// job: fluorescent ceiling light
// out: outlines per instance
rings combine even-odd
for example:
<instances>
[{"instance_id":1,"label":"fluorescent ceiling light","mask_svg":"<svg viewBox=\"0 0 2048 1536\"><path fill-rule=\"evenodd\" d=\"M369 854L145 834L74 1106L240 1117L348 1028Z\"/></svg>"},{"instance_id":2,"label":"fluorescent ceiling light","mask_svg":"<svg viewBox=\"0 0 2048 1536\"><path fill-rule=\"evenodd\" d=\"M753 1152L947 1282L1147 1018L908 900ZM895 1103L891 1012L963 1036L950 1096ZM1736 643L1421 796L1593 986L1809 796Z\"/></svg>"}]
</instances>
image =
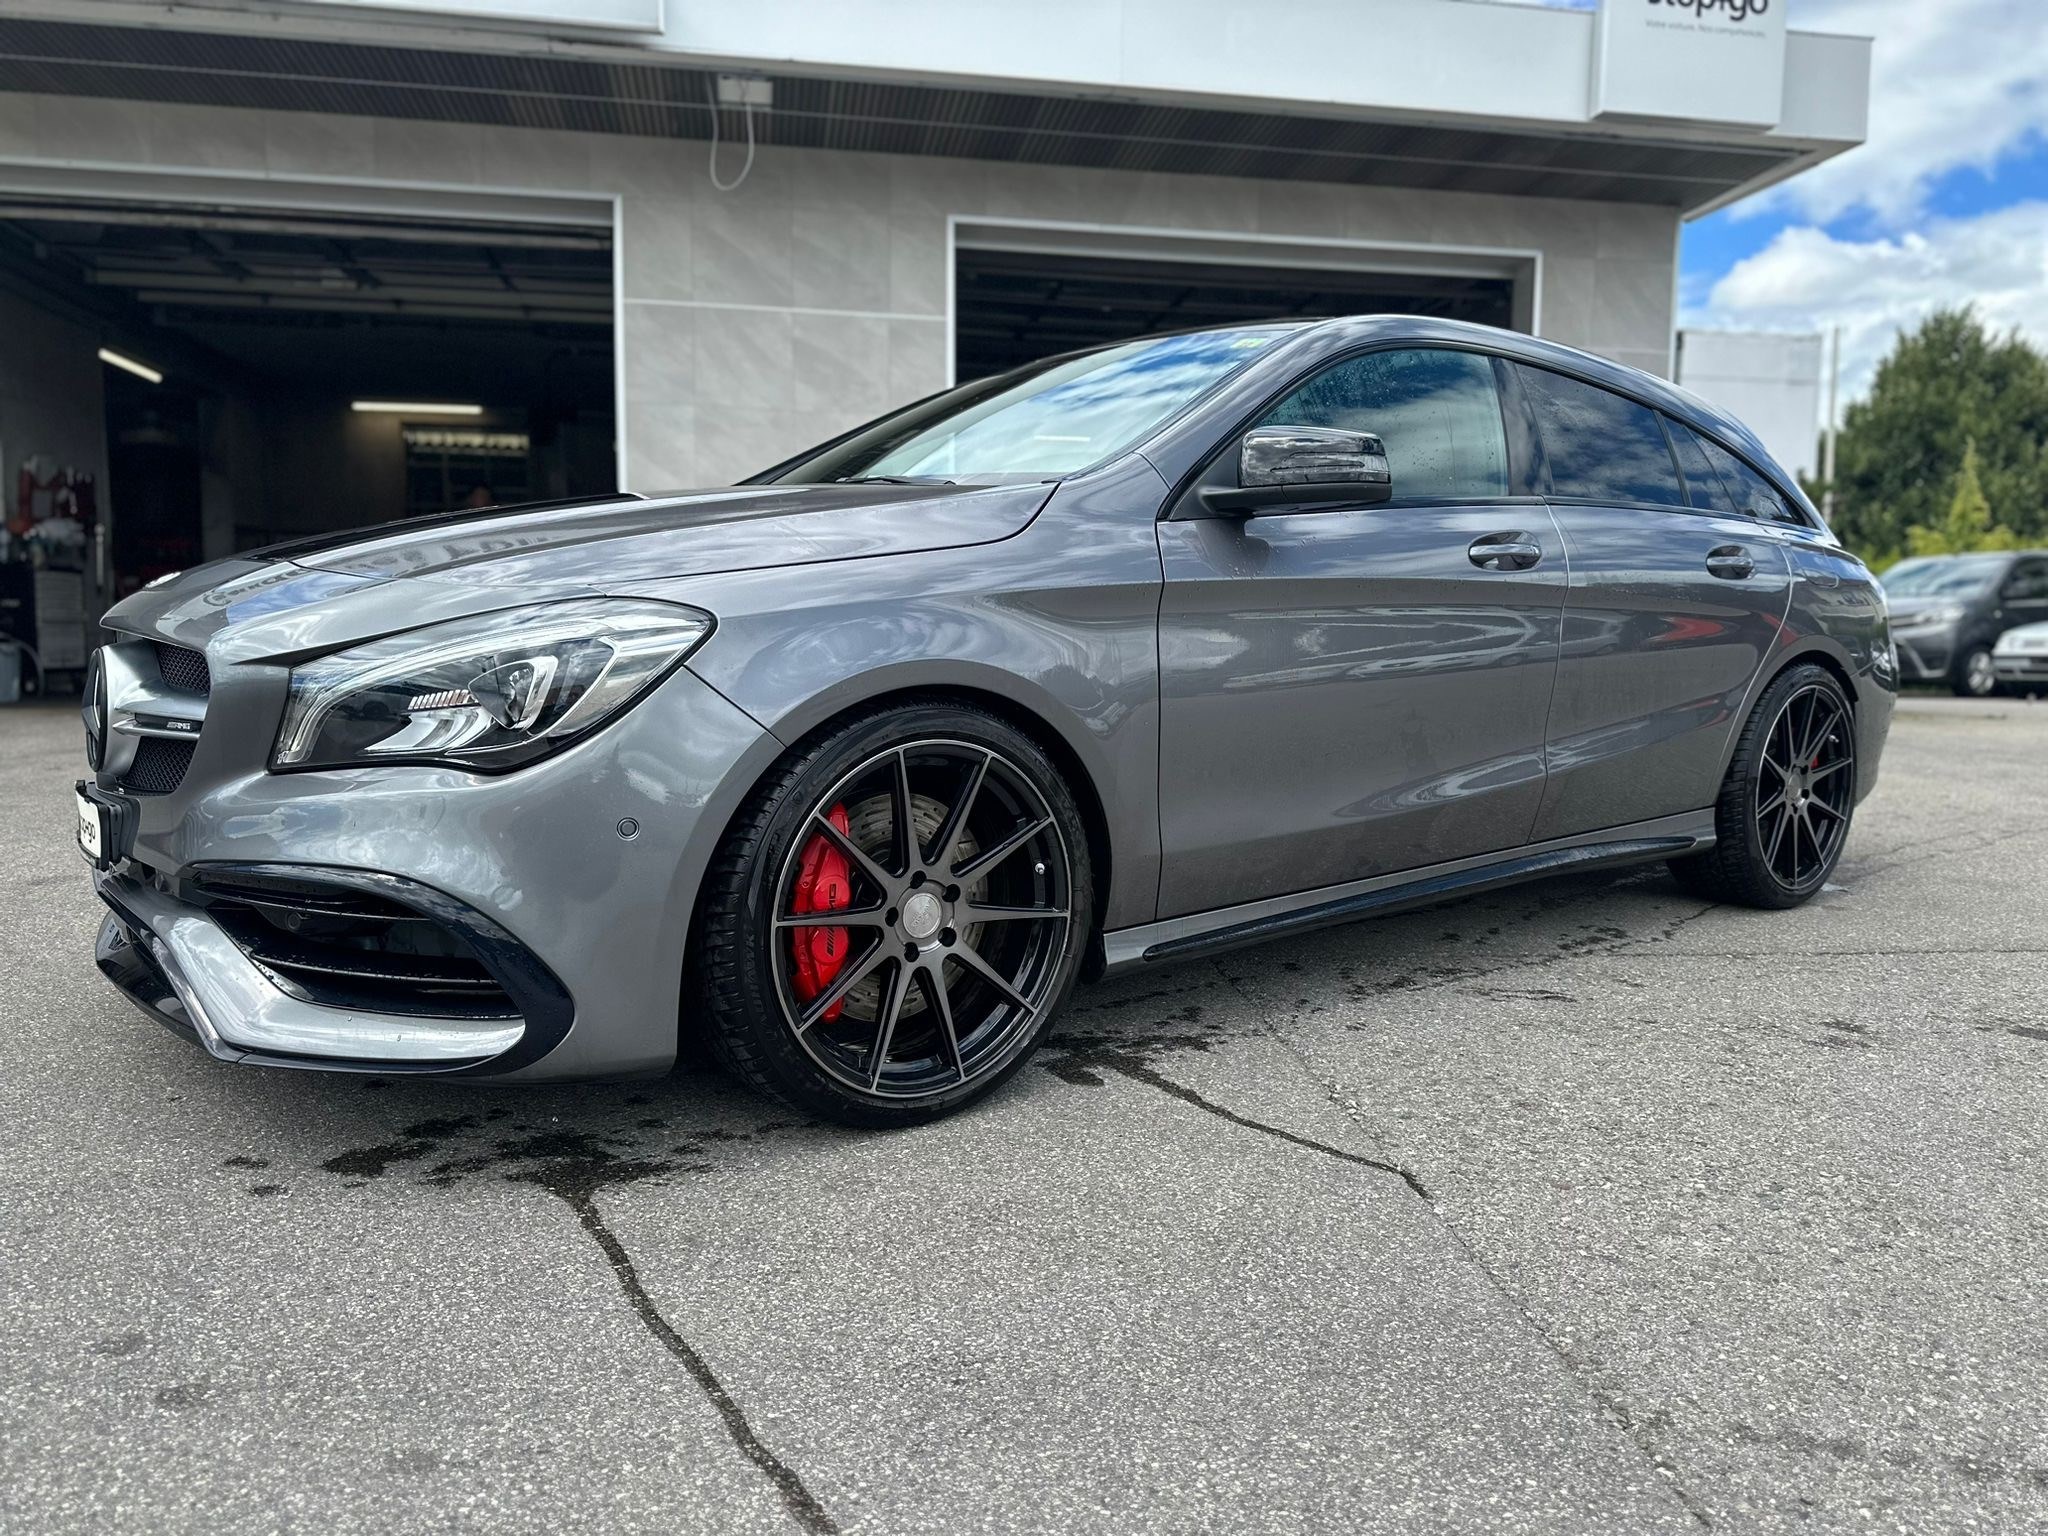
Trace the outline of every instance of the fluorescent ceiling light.
<instances>
[{"instance_id":1,"label":"fluorescent ceiling light","mask_svg":"<svg viewBox=\"0 0 2048 1536\"><path fill-rule=\"evenodd\" d=\"M378 400L357 400L352 403L352 409L357 412L474 417L482 415L484 408L478 404L392 401Z\"/></svg>"},{"instance_id":2,"label":"fluorescent ceiling light","mask_svg":"<svg viewBox=\"0 0 2048 1536\"><path fill-rule=\"evenodd\" d=\"M100 347L97 353L98 358L103 362L142 378L152 384L160 384L164 376L160 371L105 347Z\"/></svg>"}]
</instances>

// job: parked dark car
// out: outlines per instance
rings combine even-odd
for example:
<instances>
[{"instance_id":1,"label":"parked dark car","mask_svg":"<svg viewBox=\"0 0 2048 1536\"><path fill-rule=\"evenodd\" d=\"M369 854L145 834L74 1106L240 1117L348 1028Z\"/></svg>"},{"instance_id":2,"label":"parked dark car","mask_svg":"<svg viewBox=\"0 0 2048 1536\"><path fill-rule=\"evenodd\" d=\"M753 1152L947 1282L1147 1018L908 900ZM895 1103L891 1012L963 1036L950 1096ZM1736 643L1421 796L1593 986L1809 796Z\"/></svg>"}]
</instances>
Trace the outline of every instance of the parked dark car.
<instances>
[{"instance_id":1,"label":"parked dark car","mask_svg":"<svg viewBox=\"0 0 2048 1536\"><path fill-rule=\"evenodd\" d=\"M1772 909L1803 903L1826 881L1876 773L1897 683L1881 591L1745 427L1647 375L1525 336L1424 318L1379 317L1238 327L1116 344L965 385L851 432L735 488L445 516L280 547L171 578L112 609L85 712L93 777L79 786L80 835L109 911L98 942L101 968L144 1007L228 1061L535 1080L661 1073L676 1059L679 1031L704 1032L744 1078L813 1112L867 1125L910 1122L961 1107L1019 1069L1082 972L1127 971L1543 875L1666 859L1688 889Z\"/></svg>"},{"instance_id":2,"label":"parked dark car","mask_svg":"<svg viewBox=\"0 0 2048 1536\"><path fill-rule=\"evenodd\" d=\"M1993 656L1998 639L2007 630L2048 620L2048 550L1923 557L1902 561L1882 576L1903 681L1946 683L1958 696L1988 697L2000 687Z\"/></svg>"}]
</instances>

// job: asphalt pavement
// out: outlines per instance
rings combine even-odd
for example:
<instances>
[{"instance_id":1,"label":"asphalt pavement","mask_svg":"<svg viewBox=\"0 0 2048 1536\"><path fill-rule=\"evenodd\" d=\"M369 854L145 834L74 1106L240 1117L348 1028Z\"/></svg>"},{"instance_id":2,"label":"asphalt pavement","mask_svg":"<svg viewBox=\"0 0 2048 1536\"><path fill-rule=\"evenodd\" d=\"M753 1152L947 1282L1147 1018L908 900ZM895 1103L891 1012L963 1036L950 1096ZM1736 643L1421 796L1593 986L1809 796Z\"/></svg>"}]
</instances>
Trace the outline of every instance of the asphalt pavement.
<instances>
[{"instance_id":1,"label":"asphalt pavement","mask_svg":"<svg viewBox=\"0 0 2048 1536\"><path fill-rule=\"evenodd\" d=\"M1565 879L1084 989L1046 1054L992 1101L940 1126L880 1136L807 1125L696 1066L649 1085L515 1090L223 1067L135 1012L92 969L97 907L70 837L80 734L70 709L0 710L0 1530L806 1532L2007 1531L2048 1526L2048 875L2048 705L1910 704L1830 890L1799 912L1767 915L1689 899L1659 870Z\"/></svg>"}]
</instances>

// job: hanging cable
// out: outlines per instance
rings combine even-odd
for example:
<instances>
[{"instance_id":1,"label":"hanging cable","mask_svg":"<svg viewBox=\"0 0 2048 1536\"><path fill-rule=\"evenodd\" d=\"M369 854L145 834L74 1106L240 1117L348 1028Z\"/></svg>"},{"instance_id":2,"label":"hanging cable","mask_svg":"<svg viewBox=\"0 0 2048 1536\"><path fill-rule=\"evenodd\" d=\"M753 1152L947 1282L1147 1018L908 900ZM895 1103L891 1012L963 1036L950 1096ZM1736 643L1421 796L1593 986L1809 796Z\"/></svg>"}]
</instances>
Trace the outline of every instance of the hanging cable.
<instances>
[{"instance_id":1,"label":"hanging cable","mask_svg":"<svg viewBox=\"0 0 2048 1536\"><path fill-rule=\"evenodd\" d=\"M746 153L740 172L730 184L720 181L718 169L722 108L717 96L718 86L717 78L713 77L708 83L712 112L711 148L708 170L710 179L715 189L723 193L734 191L746 180L755 158L754 106L751 93L742 92L746 134Z\"/></svg>"}]
</instances>

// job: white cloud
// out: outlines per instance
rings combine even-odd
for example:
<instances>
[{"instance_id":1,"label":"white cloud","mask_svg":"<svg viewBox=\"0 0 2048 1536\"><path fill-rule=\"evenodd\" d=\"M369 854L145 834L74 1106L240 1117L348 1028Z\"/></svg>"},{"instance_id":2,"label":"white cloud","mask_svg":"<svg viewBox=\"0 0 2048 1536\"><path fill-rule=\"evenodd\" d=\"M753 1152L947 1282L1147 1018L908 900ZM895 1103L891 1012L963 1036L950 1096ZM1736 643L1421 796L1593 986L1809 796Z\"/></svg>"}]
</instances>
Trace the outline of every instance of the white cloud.
<instances>
[{"instance_id":1,"label":"white cloud","mask_svg":"<svg viewBox=\"0 0 2048 1536\"><path fill-rule=\"evenodd\" d=\"M1823 223L1862 208L1893 228L1913 220L1932 180L1963 166L1988 171L2003 157L2028 150L2048 138L2048 18L2041 0L1801 0L1789 12L1788 23L1802 29L1860 34L1874 38L1868 141L1747 203L1737 216L1765 209L1796 212Z\"/></svg>"},{"instance_id":2,"label":"white cloud","mask_svg":"<svg viewBox=\"0 0 2048 1536\"><path fill-rule=\"evenodd\" d=\"M1827 222L1864 210L1889 227L1902 227L1917 215L1930 184L1944 174L1965 166L1988 172L2002 159L2048 142L2048 6L2041 0L1786 0L1788 26L1873 38L1868 135L1864 144L1736 207L1738 218L1771 210ZM1592 9L1596 0L1521 0L1555 8Z\"/></svg>"},{"instance_id":3,"label":"white cloud","mask_svg":"<svg viewBox=\"0 0 2048 1536\"><path fill-rule=\"evenodd\" d=\"M1703 304L1687 311L1683 324L1732 329L1824 331L1839 324L1843 329L1843 397L1852 399L1866 391L1873 371L1902 327L1911 327L1937 308L1971 304L1993 330L2017 328L2037 345L2048 347L2048 203L2029 201L1970 219L1935 221L1915 231L1865 240L1841 239L1813 226L1787 227L1761 251L1735 264L1710 289Z\"/></svg>"}]
</instances>

